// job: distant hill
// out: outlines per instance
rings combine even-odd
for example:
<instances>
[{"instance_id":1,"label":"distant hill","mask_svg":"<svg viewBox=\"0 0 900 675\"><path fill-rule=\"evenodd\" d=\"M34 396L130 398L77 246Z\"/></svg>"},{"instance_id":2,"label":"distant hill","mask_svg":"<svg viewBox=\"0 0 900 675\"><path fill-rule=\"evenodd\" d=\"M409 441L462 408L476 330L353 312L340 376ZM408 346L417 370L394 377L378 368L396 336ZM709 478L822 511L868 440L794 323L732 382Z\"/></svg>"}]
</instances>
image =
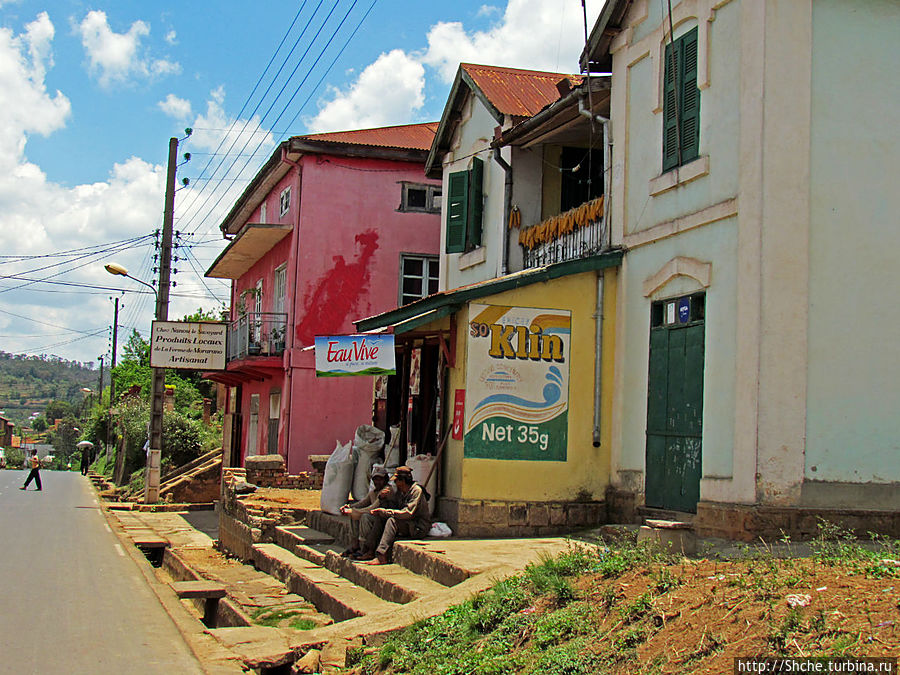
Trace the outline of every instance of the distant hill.
<instances>
[{"instance_id":1,"label":"distant hill","mask_svg":"<svg viewBox=\"0 0 900 675\"><path fill-rule=\"evenodd\" d=\"M22 354L13 354L0 351L0 410L4 411L3 417L18 423L25 421L33 412L43 412L49 402L56 400L65 400L79 407L83 401L82 388L90 388L96 392L99 384L99 370L94 368L94 364L66 360L54 355L33 356ZM104 387L108 382L108 373L104 372Z\"/></svg>"}]
</instances>

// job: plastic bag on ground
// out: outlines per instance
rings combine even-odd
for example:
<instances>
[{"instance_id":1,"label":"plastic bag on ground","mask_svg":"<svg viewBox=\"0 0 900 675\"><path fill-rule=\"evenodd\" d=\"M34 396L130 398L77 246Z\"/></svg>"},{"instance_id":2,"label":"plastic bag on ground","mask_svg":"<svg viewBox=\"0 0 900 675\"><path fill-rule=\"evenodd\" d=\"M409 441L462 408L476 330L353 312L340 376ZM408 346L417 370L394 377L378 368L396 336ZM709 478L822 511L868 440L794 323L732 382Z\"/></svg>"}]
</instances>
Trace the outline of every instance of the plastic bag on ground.
<instances>
[{"instance_id":1,"label":"plastic bag on ground","mask_svg":"<svg viewBox=\"0 0 900 675\"><path fill-rule=\"evenodd\" d=\"M452 532L450 528L446 523L440 522L434 522L432 525L428 534L429 537L440 538L452 536Z\"/></svg>"},{"instance_id":2,"label":"plastic bag on ground","mask_svg":"<svg viewBox=\"0 0 900 675\"><path fill-rule=\"evenodd\" d=\"M338 441L335 449L327 461L323 478L323 484L320 501L320 508L324 512L336 515L340 514L340 507L346 503L353 479L353 460L351 450L352 444L348 442L343 445Z\"/></svg>"},{"instance_id":3,"label":"plastic bag on ground","mask_svg":"<svg viewBox=\"0 0 900 675\"><path fill-rule=\"evenodd\" d=\"M371 467L375 463L384 443L384 432L372 425L361 425L357 428L353 444L353 458L355 465L352 487L352 495L354 500L362 500L368 492Z\"/></svg>"}]
</instances>

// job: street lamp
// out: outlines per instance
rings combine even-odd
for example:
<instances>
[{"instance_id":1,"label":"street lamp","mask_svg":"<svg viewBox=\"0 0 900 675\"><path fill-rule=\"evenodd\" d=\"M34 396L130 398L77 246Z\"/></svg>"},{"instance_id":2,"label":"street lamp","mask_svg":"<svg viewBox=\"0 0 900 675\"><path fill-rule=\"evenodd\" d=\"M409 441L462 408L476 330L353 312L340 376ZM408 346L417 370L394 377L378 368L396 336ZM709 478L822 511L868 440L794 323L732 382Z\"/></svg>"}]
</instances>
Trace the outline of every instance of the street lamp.
<instances>
[{"instance_id":1,"label":"street lamp","mask_svg":"<svg viewBox=\"0 0 900 675\"><path fill-rule=\"evenodd\" d=\"M159 491L163 417L163 399L165 387L165 370L154 366L151 393L151 417L149 433L149 444L145 474L144 489L144 503L154 503L158 501ZM109 263L104 266L107 272L113 275L124 276L152 289L156 300L156 320L164 322L167 318L168 292L164 295L165 299L162 303L157 288L151 284L129 275L126 268L115 263ZM120 471L117 458L116 472ZM121 459L124 463L124 451Z\"/></svg>"},{"instance_id":2,"label":"street lamp","mask_svg":"<svg viewBox=\"0 0 900 675\"><path fill-rule=\"evenodd\" d=\"M113 275L123 276L128 278L152 289L158 304L158 292L155 286L130 275L125 267L122 266L115 263L109 263L104 266L107 272Z\"/></svg>"}]
</instances>

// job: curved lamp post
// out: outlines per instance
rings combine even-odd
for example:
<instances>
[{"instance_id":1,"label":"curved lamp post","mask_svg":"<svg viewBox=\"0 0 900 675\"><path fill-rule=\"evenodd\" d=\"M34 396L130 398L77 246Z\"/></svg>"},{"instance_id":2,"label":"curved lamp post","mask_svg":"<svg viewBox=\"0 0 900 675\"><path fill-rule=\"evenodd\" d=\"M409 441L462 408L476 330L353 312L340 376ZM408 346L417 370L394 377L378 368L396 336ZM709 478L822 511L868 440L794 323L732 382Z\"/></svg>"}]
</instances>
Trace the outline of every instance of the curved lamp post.
<instances>
[{"instance_id":1,"label":"curved lamp post","mask_svg":"<svg viewBox=\"0 0 900 675\"><path fill-rule=\"evenodd\" d=\"M158 291L155 286L130 275L125 267L115 263L109 263L104 266L107 272L113 275L123 276L128 278L152 289L158 304Z\"/></svg>"}]
</instances>

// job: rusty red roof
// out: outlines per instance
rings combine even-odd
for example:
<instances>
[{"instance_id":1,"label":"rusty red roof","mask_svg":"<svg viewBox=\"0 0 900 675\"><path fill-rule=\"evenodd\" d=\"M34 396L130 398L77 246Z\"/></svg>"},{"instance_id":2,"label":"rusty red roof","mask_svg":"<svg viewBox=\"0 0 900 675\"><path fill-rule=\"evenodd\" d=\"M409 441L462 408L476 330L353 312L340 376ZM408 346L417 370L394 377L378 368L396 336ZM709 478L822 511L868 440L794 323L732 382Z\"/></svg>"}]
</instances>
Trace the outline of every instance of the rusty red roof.
<instances>
[{"instance_id":1,"label":"rusty red roof","mask_svg":"<svg viewBox=\"0 0 900 675\"><path fill-rule=\"evenodd\" d=\"M537 71L464 63L459 66L464 70L496 109L503 114L524 117L531 117L549 104L561 98L556 84L564 79L568 79L574 85L579 84L582 78L578 75Z\"/></svg>"},{"instance_id":2,"label":"rusty red roof","mask_svg":"<svg viewBox=\"0 0 900 675\"><path fill-rule=\"evenodd\" d=\"M298 137L304 140L348 144L407 149L429 150L431 146L438 127L437 121L419 124L402 125L369 129L313 134Z\"/></svg>"}]
</instances>

